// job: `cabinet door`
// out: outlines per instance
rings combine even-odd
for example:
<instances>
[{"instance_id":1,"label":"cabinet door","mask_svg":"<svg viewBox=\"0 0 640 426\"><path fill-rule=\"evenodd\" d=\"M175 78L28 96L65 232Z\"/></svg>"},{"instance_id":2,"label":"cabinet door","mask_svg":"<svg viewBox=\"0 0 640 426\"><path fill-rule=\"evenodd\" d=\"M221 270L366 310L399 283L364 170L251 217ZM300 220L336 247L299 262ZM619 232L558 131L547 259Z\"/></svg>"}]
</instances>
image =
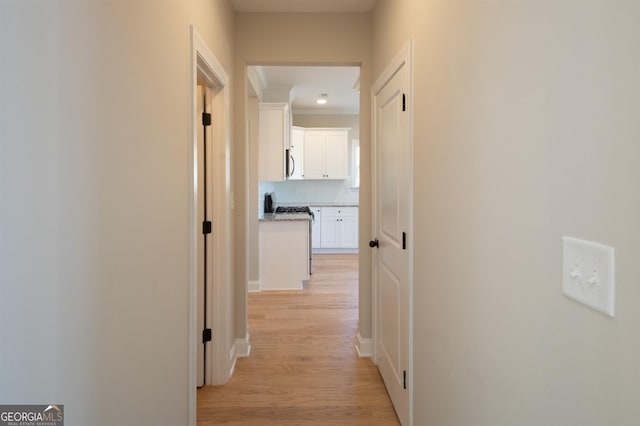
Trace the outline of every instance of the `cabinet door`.
<instances>
[{"instance_id":1,"label":"cabinet door","mask_svg":"<svg viewBox=\"0 0 640 426\"><path fill-rule=\"evenodd\" d=\"M321 225L322 215L320 207L310 207L314 215L314 220L312 224L312 248L321 248L321 231L322 227Z\"/></svg>"},{"instance_id":2,"label":"cabinet door","mask_svg":"<svg viewBox=\"0 0 640 426\"><path fill-rule=\"evenodd\" d=\"M258 136L259 162L259 169L258 173L260 181L284 181L286 177L285 170L285 149L289 144L290 131L288 105L285 103L259 103L259 132Z\"/></svg>"},{"instance_id":3,"label":"cabinet door","mask_svg":"<svg viewBox=\"0 0 640 426\"><path fill-rule=\"evenodd\" d=\"M293 127L291 130L291 138L290 157L293 164L289 167L294 170L290 177L289 175L289 180L299 180L304 178L304 140L305 134L304 129Z\"/></svg>"},{"instance_id":4,"label":"cabinet door","mask_svg":"<svg viewBox=\"0 0 640 426\"><path fill-rule=\"evenodd\" d=\"M338 237L339 221L339 217L335 216L327 216L323 214L321 222L321 248L334 248L338 247Z\"/></svg>"},{"instance_id":5,"label":"cabinet door","mask_svg":"<svg viewBox=\"0 0 640 426\"><path fill-rule=\"evenodd\" d=\"M304 144L304 160L305 164L304 177L306 179L323 179L325 174L324 169L325 143L325 132L321 131L311 131L305 131Z\"/></svg>"},{"instance_id":6,"label":"cabinet door","mask_svg":"<svg viewBox=\"0 0 640 426\"><path fill-rule=\"evenodd\" d=\"M344 248L358 248L358 220L357 216L344 216L340 218L339 225L339 247Z\"/></svg>"},{"instance_id":7,"label":"cabinet door","mask_svg":"<svg viewBox=\"0 0 640 426\"><path fill-rule=\"evenodd\" d=\"M345 131L327 131L325 139L325 164L324 177L327 179L345 179L347 175L348 142L347 137L348 133Z\"/></svg>"}]
</instances>

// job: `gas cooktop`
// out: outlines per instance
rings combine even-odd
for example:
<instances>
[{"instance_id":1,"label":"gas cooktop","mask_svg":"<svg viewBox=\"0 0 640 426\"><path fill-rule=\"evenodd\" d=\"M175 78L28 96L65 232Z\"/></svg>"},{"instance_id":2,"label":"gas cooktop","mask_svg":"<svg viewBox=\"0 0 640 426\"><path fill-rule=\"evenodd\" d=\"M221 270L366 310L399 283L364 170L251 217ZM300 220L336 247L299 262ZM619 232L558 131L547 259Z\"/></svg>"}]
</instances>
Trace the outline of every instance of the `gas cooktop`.
<instances>
[{"instance_id":1,"label":"gas cooktop","mask_svg":"<svg viewBox=\"0 0 640 426\"><path fill-rule=\"evenodd\" d=\"M277 207L275 212L278 213L310 213L310 208L307 206L288 206L286 207Z\"/></svg>"},{"instance_id":2,"label":"gas cooktop","mask_svg":"<svg viewBox=\"0 0 640 426\"><path fill-rule=\"evenodd\" d=\"M306 213L311 215L313 220L314 219L314 215L311 210L308 206L288 206L284 207L277 207L275 211L275 213L281 213L279 214L288 213Z\"/></svg>"}]
</instances>

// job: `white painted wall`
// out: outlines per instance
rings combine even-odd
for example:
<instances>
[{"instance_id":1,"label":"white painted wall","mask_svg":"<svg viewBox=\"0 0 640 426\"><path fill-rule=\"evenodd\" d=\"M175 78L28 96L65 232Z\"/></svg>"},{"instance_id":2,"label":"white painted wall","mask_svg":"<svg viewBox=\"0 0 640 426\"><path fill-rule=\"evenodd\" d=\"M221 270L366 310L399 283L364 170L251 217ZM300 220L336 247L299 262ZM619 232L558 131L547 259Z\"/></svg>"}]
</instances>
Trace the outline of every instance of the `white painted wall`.
<instances>
[{"instance_id":1,"label":"white painted wall","mask_svg":"<svg viewBox=\"0 0 640 426\"><path fill-rule=\"evenodd\" d=\"M640 3L628 1L529 0L455 1L378 0L374 13L374 79L410 37L415 40L415 186L415 233L414 352L415 426L462 425L487 426L508 425L636 425L640 417L640 338L640 291L637 284L640 273L640 169L637 164L640 157L640 48ZM561 237L565 234L597 241L616 247L617 306L614 320L561 295Z\"/></svg>"},{"instance_id":2,"label":"white painted wall","mask_svg":"<svg viewBox=\"0 0 640 426\"><path fill-rule=\"evenodd\" d=\"M231 76L232 70L233 13L226 1L121 1L99 2L7 0L0 3L0 277L0 402L5 403L63 403L68 425L185 425L188 420L188 285L189 91L190 65L189 24L193 24Z\"/></svg>"}]
</instances>

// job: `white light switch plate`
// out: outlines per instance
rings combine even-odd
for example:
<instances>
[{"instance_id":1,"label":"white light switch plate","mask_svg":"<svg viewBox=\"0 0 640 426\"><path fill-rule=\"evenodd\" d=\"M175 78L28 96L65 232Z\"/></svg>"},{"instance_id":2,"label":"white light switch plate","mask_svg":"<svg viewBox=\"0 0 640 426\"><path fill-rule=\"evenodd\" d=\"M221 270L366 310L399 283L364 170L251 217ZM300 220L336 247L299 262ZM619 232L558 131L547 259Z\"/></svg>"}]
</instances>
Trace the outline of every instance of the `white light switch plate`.
<instances>
[{"instance_id":1,"label":"white light switch plate","mask_svg":"<svg viewBox=\"0 0 640 426\"><path fill-rule=\"evenodd\" d=\"M563 241L563 294L614 318L615 300L615 271L614 248L592 242L564 236Z\"/></svg>"}]
</instances>

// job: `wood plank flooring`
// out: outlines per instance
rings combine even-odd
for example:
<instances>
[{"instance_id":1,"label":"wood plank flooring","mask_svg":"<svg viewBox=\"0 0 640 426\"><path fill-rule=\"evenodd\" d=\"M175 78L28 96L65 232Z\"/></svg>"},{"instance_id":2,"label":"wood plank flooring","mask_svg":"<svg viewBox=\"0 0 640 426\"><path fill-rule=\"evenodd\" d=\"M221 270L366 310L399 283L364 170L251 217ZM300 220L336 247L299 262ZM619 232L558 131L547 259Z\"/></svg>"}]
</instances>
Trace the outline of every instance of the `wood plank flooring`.
<instances>
[{"instance_id":1,"label":"wood plank flooring","mask_svg":"<svg viewBox=\"0 0 640 426\"><path fill-rule=\"evenodd\" d=\"M250 357L238 359L233 378L223 386L206 387L198 391L198 425L323 425L377 425L400 425L376 367L369 358L358 358L354 349L358 318L357 255L314 255L314 273L305 291L274 291L249 294L249 323L252 349Z\"/></svg>"}]
</instances>

